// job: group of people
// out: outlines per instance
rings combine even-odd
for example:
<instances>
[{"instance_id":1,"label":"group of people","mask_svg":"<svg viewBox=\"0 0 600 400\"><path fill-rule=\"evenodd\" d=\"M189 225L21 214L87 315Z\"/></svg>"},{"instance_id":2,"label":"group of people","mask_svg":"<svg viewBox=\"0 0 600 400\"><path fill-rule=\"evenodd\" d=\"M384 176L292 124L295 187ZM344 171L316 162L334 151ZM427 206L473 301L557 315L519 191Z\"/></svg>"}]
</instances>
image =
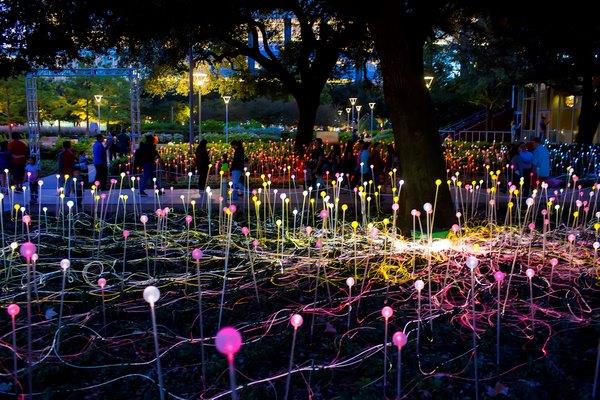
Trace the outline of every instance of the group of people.
<instances>
[{"instance_id":1,"label":"group of people","mask_svg":"<svg viewBox=\"0 0 600 400\"><path fill-rule=\"evenodd\" d=\"M536 182L547 182L550 174L550 154L548 148L544 145L538 136L531 141L526 143L522 142L513 144L509 152L509 162L513 171L516 176L514 184L518 186L520 178L523 178L523 185L522 190L524 196L528 196L532 185Z\"/></svg>"},{"instance_id":2,"label":"group of people","mask_svg":"<svg viewBox=\"0 0 600 400\"><path fill-rule=\"evenodd\" d=\"M240 194L247 194L247 189L244 184L243 179L246 160L244 147L242 140L233 140L230 144L233 151L233 156L230 164L228 155L226 152L220 161L219 171L223 176L223 187L220 188L222 193L226 192L229 179L232 181L232 201L237 201ZM198 189L201 195L204 193L209 172L210 158L207 148L207 141L203 138L199 143L195 150L196 167L198 175Z\"/></svg>"},{"instance_id":3,"label":"group of people","mask_svg":"<svg viewBox=\"0 0 600 400\"><path fill-rule=\"evenodd\" d=\"M367 181L372 181L375 187L385 180L384 173L395 168L399 171L400 166L399 159L394 149L394 144L389 144L384 150L379 143L364 140L350 141L343 145L334 144L326 155L321 138L316 138L309 148L310 157L305 163L308 185L315 187L318 182L324 187L323 177L329 172L329 176L334 177L337 173L346 175L345 184L355 186Z\"/></svg>"},{"instance_id":4,"label":"group of people","mask_svg":"<svg viewBox=\"0 0 600 400\"><path fill-rule=\"evenodd\" d=\"M28 182L33 201L35 201L37 194L38 168L35 156L30 156L28 147L26 143L22 141L20 133L13 133L11 141L0 141L0 180L3 191L9 192L11 186L14 186L16 192L21 192L24 184Z\"/></svg>"}]
</instances>

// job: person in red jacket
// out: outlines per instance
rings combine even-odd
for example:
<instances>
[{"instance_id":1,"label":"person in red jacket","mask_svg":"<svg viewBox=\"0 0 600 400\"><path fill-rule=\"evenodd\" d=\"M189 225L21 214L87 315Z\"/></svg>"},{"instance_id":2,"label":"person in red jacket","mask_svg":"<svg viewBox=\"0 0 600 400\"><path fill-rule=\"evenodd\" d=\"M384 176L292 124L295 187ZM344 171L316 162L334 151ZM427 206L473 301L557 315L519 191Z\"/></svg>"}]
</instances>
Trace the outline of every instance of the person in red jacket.
<instances>
[{"instance_id":1,"label":"person in red jacket","mask_svg":"<svg viewBox=\"0 0 600 400\"><path fill-rule=\"evenodd\" d=\"M58 168L60 177L59 180L59 185L64 188L65 196L70 196L75 168L76 156L71 146L71 142L67 140L63 142L63 148L58 155Z\"/></svg>"},{"instance_id":2,"label":"person in red jacket","mask_svg":"<svg viewBox=\"0 0 600 400\"><path fill-rule=\"evenodd\" d=\"M22 191L22 186L24 178L25 168L26 163L27 159L28 149L27 145L22 141L20 140L21 136L19 133L13 133L13 137L8 145L8 149L12 156L12 181L16 187L16 191Z\"/></svg>"}]
</instances>

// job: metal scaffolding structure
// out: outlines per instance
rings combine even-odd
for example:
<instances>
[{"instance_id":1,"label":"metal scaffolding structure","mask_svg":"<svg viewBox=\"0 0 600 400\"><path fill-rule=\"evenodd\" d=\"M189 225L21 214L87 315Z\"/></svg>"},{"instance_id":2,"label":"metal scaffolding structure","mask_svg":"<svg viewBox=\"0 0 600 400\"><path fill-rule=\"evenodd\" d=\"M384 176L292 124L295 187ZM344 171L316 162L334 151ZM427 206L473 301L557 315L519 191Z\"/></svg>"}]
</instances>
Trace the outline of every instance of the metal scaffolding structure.
<instances>
[{"instance_id":1,"label":"metal scaffolding structure","mask_svg":"<svg viewBox=\"0 0 600 400\"><path fill-rule=\"evenodd\" d=\"M37 78L80 77L124 77L128 79L130 84L130 99L131 127L130 132L132 151L135 145L138 141L141 135L140 98L140 81L139 74L132 68L70 68L61 70L43 69L38 69L27 74L25 81L27 112L27 119L28 135L30 154L35 156L39 163L40 150L39 143L40 131L37 97Z\"/></svg>"}]
</instances>

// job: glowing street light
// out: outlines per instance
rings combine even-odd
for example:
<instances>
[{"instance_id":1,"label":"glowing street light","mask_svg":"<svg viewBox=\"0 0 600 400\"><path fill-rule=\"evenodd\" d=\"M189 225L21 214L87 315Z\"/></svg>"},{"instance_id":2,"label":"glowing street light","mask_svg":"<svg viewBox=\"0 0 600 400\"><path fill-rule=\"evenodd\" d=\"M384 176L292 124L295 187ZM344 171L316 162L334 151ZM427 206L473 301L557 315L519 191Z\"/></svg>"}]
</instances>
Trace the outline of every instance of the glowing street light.
<instances>
[{"instance_id":1,"label":"glowing street light","mask_svg":"<svg viewBox=\"0 0 600 400\"><path fill-rule=\"evenodd\" d=\"M431 86L434 79L434 77L430 75L426 75L428 76L424 76L425 85L428 90L429 90Z\"/></svg>"},{"instance_id":2,"label":"glowing street light","mask_svg":"<svg viewBox=\"0 0 600 400\"><path fill-rule=\"evenodd\" d=\"M194 72L195 81L197 81L199 89L198 90L198 133L200 137L202 133L201 123L202 121L201 112L201 107L202 95L201 90L202 92L202 87L206 81L207 75L207 74L199 71L195 71L197 72Z\"/></svg>"},{"instance_id":3,"label":"glowing street light","mask_svg":"<svg viewBox=\"0 0 600 400\"><path fill-rule=\"evenodd\" d=\"M231 96L224 96L222 97L225 104L226 111L225 120L225 126L226 142L228 145L228 105L231 99Z\"/></svg>"},{"instance_id":4,"label":"glowing street light","mask_svg":"<svg viewBox=\"0 0 600 400\"><path fill-rule=\"evenodd\" d=\"M370 130L373 131L374 125L374 115L373 113L375 104L376 104L375 102L371 102L369 103L368 103L370 110Z\"/></svg>"},{"instance_id":5,"label":"glowing street light","mask_svg":"<svg viewBox=\"0 0 600 400\"><path fill-rule=\"evenodd\" d=\"M347 114L347 126L350 127L350 116L351 108L349 107L347 108L345 108L345 110Z\"/></svg>"},{"instance_id":6,"label":"glowing street light","mask_svg":"<svg viewBox=\"0 0 600 400\"><path fill-rule=\"evenodd\" d=\"M100 132L101 114L100 109L101 105L101 101L103 97L103 95L101 94L97 94L93 96L97 105L98 111L97 110L98 118L98 132Z\"/></svg>"},{"instance_id":7,"label":"glowing street light","mask_svg":"<svg viewBox=\"0 0 600 400\"><path fill-rule=\"evenodd\" d=\"M357 98L355 97L351 97L353 98L349 98L349 100L351 104L352 120L351 118L352 126L352 130L354 130L355 123L354 114L354 108L357 101Z\"/></svg>"}]
</instances>

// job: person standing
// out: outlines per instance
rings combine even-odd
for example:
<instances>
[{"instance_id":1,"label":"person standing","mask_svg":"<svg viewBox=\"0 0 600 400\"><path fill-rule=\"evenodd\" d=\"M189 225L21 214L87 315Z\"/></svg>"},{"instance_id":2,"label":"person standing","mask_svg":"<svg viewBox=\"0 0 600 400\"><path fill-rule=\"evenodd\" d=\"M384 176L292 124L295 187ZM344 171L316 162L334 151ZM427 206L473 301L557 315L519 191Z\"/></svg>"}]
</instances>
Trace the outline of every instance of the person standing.
<instances>
[{"instance_id":1,"label":"person standing","mask_svg":"<svg viewBox=\"0 0 600 400\"><path fill-rule=\"evenodd\" d=\"M28 147L21 139L20 133L13 133L13 137L8 145L8 149L12 156L11 161L12 171L12 181L16 187L16 192L21 192L24 178L26 159L28 151Z\"/></svg>"},{"instance_id":2,"label":"person standing","mask_svg":"<svg viewBox=\"0 0 600 400\"><path fill-rule=\"evenodd\" d=\"M118 154L122 156L127 155L130 151L131 141L130 137L126 132L122 131L116 138L117 146L116 144Z\"/></svg>"},{"instance_id":3,"label":"person standing","mask_svg":"<svg viewBox=\"0 0 600 400\"><path fill-rule=\"evenodd\" d=\"M209 169L210 160L209 155L207 149L207 141L203 138L195 149L196 167L198 175L198 186L199 194L201 195L205 192L207 178Z\"/></svg>"},{"instance_id":4,"label":"person standing","mask_svg":"<svg viewBox=\"0 0 600 400\"><path fill-rule=\"evenodd\" d=\"M72 179L74 175L76 155L72 148L70 140L63 141L63 149L58 155L58 159L59 183L60 187L64 188L65 196L70 196L72 185Z\"/></svg>"},{"instance_id":5,"label":"person standing","mask_svg":"<svg viewBox=\"0 0 600 400\"><path fill-rule=\"evenodd\" d=\"M143 172L140 181L140 196L147 196L145 189L149 181L156 177L156 161L160 159L155 143L154 137L150 135L147 135L142 143L140 143L139 147L135 154L135 163L142 167ZM157 188L160 184L157 179Z\"/></svg>"},{"instance_id":6,"label":"person standing","mask_svg":"<svg viewBox=\"0 0 600 400\"><path fill-rule=\"evenodd\" d=\"M8 193L9 189L9 182L6 181L8 177L4 170L11 171L12 165L12 156L8 149L8 142L4 140L0 142L0 185L3 192Z\"/></svg>"},{"instance_id":7,"label":"person standing","mask_svg":"<svg viewBox=\"0 0 600 400\"><path fill-rule=\"evenodd\" d=\"M536 175L536 179L540 182L547 182L548 178L550 174L550 154L548 149L542 142L540 138L534 138L533 143L533 155L532 164Z\"/></svg>"},{"instance_id":8,"label":"person standing","mask_svg":"<svg viewBox=\"0 0 600 400\"><path fill-rule=\"evenodd\" d=\"M107 164L107 158L106 149L104 141L104 137L101 133L96 136L96 141L92 147L93 157L93 162L96 172L95 180L100 183L98 190L106 190L107 188L108 169Z\"/></svg>"},{"instance_id":9,"label":"person standing","mask_svg":"<svg viewBox=\"0 0 600 400\"><path fill-rule=\"evenodd\" d=\"M234 140L231 144L234 150L234 153L231 165L231 177L233 184L232 202L237 201L238 197L238 191L240 190L245 191L244 186L241 180L244 168L245 159L244 148L242 142L238 140Z\"/></svg>"}]
</instances>

